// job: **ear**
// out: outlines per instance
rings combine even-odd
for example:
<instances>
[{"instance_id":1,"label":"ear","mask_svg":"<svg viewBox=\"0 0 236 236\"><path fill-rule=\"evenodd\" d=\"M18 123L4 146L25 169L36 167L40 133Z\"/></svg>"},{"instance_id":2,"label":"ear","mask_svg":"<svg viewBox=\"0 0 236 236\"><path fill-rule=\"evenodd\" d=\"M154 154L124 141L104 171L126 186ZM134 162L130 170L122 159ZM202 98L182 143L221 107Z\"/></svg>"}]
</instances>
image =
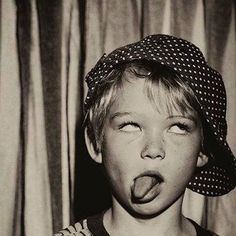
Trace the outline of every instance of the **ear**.
<instances>
[{"instance_id":1,"label":"ear","mask_svg":"<svg viewBox=\"0 0 236 236\"><path fill-rule=\"evenodd\" d=\"M86 127L85 130L85 141L87 149L91 157L94 161L98 163L102 163L102 158L101 151L99 150L95 150L94 144L93 143L90 139L88 135L88 132Z\"/></svg>"},{"instance_id":2,"label":"ear","mask_svg":"<svg viewBox=\"0 0 236 236\"><path fill-rule=\"evenodd\" d=\"M197 163L197 167L202 167L208 163L208 156L207 156L200 151L198 157Z\"/></svg>"}]
</instances>

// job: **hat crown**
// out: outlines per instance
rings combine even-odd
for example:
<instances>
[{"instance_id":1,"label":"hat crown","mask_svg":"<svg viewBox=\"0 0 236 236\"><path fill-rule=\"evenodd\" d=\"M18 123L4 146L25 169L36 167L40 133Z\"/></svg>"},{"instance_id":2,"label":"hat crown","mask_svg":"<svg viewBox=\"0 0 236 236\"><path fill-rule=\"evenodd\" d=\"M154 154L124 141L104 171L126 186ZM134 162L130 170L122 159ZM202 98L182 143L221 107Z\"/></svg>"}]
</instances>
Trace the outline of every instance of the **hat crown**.
<instances>
[{"instance_id":1,"label":"hat crown","mask_svg":"<svg viewBox=\"0 0 236 236\"><path fill-rule=\"evenodd\" d=\"M226 96L224 84L220 74L209 66L208 66L200 49L193 44L183 39L168 35L156 34L158 35L150 35L139 41L119 48L115 50L108 55L104 54L100 59L92 70L88 74L85 79L89 88L89 92L85 102L85 109L86 111L93 101L93 94L99 84L113 69L118 64L135 60L147 60L156 62L170 67L176 71L182 77L187 81L196 95L200 103L204 108L208 118L220 132L220 136L224 139L227 133L227 128L225 119L226 115Z\"/></svg>"}]
</instances>

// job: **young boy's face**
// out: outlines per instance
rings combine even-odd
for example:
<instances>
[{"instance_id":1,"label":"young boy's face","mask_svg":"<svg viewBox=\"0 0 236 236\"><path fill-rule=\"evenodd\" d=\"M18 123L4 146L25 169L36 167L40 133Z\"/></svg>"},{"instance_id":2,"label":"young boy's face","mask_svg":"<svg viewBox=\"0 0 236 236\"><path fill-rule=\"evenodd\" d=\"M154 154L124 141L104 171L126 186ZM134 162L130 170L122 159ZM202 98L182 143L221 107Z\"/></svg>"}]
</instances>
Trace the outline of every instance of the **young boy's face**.
<instances>
[{"instance_id":1,"label":"young boy's face","mask_svg":"<svg viewBox=\"0 0 236 236\"><path fill-rule=\"evenodd\" d=\"M182 196L187 185L191 178L196 167L201 141L201 124L197 115L195 112L190 112L187 116L174 110L171 114L157 109L147 96L144 87L145 79L132 79L129 81L124 81L123 88L118 91L117 98L111 108L105 121L104 130L104 136L101 154L103 163L105 167L111 186L114 200L120 205L132 212L144 216L148 216L160 213L178 200Z\"/></svg>"}]
</instances>

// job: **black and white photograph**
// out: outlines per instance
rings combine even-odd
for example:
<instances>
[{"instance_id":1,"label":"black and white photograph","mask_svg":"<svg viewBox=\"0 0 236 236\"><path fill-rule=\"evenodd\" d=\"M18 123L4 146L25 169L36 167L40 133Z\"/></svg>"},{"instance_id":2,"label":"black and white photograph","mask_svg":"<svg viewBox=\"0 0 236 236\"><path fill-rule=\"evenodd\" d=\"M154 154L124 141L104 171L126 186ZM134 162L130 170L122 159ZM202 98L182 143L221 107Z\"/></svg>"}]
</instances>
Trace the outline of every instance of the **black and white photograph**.
<instances>
[{"instance_id":1,"label":"black and white photograph","mask_svg":"<svg viewBox=\"0 0 236 236\"><path fill-rule=\"evenodd\" d=\"M236 35L236 2L231 0L0 0L0 236L201 236L236 236Z\"/></svg>"}]
</instances>

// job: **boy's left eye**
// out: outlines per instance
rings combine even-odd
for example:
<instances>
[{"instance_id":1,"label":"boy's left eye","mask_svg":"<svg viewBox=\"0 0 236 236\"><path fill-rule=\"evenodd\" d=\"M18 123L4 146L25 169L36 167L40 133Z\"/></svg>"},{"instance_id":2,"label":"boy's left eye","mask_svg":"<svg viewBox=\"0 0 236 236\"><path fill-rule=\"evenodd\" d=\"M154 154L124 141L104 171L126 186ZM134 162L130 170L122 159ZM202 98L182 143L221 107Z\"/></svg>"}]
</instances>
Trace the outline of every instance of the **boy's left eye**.
<instances>
[{"instance_id":1,"label":"boy's left eye","mask_svg":"<svg viewBox=\"0 0 236 236\"><path fill-rule=\"evenodd\" d=\"M171 133L180 134L184 135L185 134L189 133L190 129L189 128L186 124L179 123L177 124L172 125L168 131Z\"/></svg>"}]
</instances>

